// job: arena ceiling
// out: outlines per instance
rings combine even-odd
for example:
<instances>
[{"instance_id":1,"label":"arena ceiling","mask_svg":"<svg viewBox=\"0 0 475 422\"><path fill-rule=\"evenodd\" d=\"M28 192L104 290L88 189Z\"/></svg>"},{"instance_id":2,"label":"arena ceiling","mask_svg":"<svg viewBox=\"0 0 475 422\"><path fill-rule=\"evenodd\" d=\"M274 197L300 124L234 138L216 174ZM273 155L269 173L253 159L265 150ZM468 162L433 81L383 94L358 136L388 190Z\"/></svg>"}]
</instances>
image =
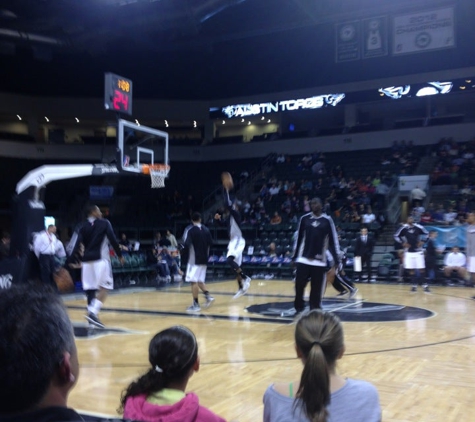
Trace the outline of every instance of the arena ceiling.
<instances>
[{"instance_id":1,"label":"arena ceiling","mask_svg":"<svg viewBox=\"0 0 475 422\"><path fill-rule=\"evenodd\" d=\"M103 95L104 72L110 71L134 80L134 97L165 99L216 99L268 93L437 70L475 65L474 47L475 39L472 23L475 19L474 0L164 0L0 0L0 91L34 95L99 97ZM456 48L442 56L440 52L415 55L405 59L386 57L357 62L335 64L335 23L360 18L430 9L452 4L456 7L458 39Z\"/></svg>"}]
</instances>

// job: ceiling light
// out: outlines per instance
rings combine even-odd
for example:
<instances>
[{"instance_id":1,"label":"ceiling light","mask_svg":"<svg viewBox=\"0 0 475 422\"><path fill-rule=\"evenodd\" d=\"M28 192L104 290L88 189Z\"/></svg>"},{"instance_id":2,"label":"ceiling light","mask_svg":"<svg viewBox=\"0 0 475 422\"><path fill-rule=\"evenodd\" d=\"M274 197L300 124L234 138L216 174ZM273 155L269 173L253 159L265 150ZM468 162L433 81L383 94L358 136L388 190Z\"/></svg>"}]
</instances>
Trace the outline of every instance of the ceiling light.
<instances>
[{"instance_id":1,"label":"ceiling light","mask_svg":"<svg viewBox=\"0 0 475 422\"><path fill-rule=\"evenodd\" d=\"M225 124L225 120L223 120L222 122L223 126Z\"/></svg>"},{"instance_id":2,"label":"ceiling light","mask_svg":"<svg viewBox=\"0 0 475 422\"><path fill-rule=\"evenodd\" d=\"M241 122L244 122L246 120L242 119Z\"/></svg>"},{"instance_id":3,"label":"ceiling light","mask_svg":"<svg viewBox=\"0 0 475 422\"><path fill-rule=\"evenodd\" d=\"M76 116L75 118L76 122L79 123L80 122L78 118Z\"/></svg>"},{"instance_id":4,"label":"ceiling light","mask_svg":"<svg viewBox=\"0 0 475 422\"><path fill-rule=\"evenodd\" d=\"M264 120L266 118L263 116L262 115L261 120Z\"/></svg>"},{"instance_id":5,"label":"ceiling light","mask_svg":"<svg viewBox=\"0 0 475 422\"><path fill-rule=\"evenodd\" d=\"M45 117L46 122L49 122L48 116L47 118L45 115L44 119Z\"/></svg>"},{"instance_id":6,"label":"ceiling light","mask_svg":"<svg viewBox=\"0 0 475 422\"><path fill-rule=\"evenodd\" d=\"M268 118L267 123L271 123L271 119L269 119Z\"/></svg>"},{"instance_id":7,"label":"ceiling light","mask_svg":"<svg viewBox=\"0 0 475 422\"><path fill-rule=\"evenodd\" d=\"M249 120L248 125L251 125L251 121L250 122Z\"/></svg>"},{"instance_id":8,"label":"ceiling light","mask_svg":"<svg viewBox=\"0 0 475 422\"><path fill-rule=\"evenodd\" d=\"M20 120L22 120L21 116L17 114L16 117L17 115L18 120L22 121Z\"/></svg>"},{"instance_id":9,"label":"ceiling light","mask_svg":"<svg viewBox=\"0 0 475 422\"><path fill-rule=\"evenodd\" d=\"M468 79L464 81L467 83L471 83L471 81L472 80Z\"/></svg>"},{"instance_id":10,"label":"ceiling light","mask_svg":"<svg viewBox=\"0 0 475 422\"><path fill-rule=\"evenodd\" d=\"M139 126L140 126L140 124L138 120L139 119L135 119L135 123Z\"/></svg>"},{"instance_id":11,"label":"ceiling light","mask_svg":"<svg viewBox=\"0 0 475 422\"><path fill-rule=\"evenodd\" d=\"M460 90L464 90L467 88L464 86L460 86L459 88Z\"/></svg>"},{"instance_id":12,"label":"ceiling light","mask_svg":"<svg viewBox=\"0 0 475 422\"><path fill-rule=\"evenodd\" d=\"M195 129L197 127L197 123L194 119L193 124Z\"/></svg>"}]
</instances>

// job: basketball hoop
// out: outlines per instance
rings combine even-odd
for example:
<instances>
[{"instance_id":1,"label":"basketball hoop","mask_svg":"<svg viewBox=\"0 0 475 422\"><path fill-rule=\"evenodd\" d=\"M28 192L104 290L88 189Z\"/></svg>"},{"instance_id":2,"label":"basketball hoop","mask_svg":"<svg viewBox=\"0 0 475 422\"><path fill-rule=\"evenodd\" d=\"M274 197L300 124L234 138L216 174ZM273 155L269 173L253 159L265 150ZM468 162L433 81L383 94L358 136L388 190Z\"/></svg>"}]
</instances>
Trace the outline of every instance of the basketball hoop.
<instances>
[{"instance_id":1,"label":"basketball hoop","mask_svg":"<svg viewBox=\"0 0 475 422\"><path fill-rule=\"evenodd\" d=\"M170 170L170 166L165 164L152 164L146 165L145 163L142 167L142 172L145 174L150 174L151 180L151 188L165 188L165 178L167 177Z\"/></svg>"}]
</instances>

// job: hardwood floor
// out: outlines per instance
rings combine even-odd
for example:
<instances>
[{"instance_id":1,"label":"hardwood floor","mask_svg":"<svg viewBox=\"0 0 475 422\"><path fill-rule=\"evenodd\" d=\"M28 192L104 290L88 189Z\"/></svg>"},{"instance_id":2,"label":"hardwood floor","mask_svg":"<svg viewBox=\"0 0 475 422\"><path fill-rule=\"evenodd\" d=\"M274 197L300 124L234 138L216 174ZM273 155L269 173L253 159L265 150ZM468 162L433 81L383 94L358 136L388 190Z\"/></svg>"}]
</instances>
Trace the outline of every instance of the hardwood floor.
<instances>
[{"instance_id":1,"label":"hardwood floor","mask_svg":"<svg viewBox=\"0 0 475 422\"><path fill-rule=\"evenodd\" d=\"M262 396L268 385L275 381L298 380L302 365L295 355L293 338L294 326L291 319L279 317L279 306L293 301L293 282L278 280L253 280L248 294L236 300L231 300L236 288L235 280L209 283L209 290L216 299L212 306L197 315L186 314L185 309L192 303L189 285L173 286L160 290L155 289L114 292L109 298L101 314L102 321L109 327L124 329L123 333L114 332L103 336L77 339L81 370L79 380L69 399L69 405L79 410L116 416L121 392L128 383L148 368L148 342L156 332L176 324L185 325L194 331L198 339L201 368L191 379L187 390L197 392L201 403L230 421L253 422L262 420ZM475 294L473 288L433 287L431 295L420 291L411 294L407 285L358 284L360 290L355 302L327 300L323 306L343 315L345 331L346 353L338 365L338 372L347 377L364 379L375 384L379 391L384 421L399 422L407 421L456 422L473 420L475 412L475 301L469 298ZM65 298L72 319L79 326L85 325L84 312L85 300L80 296ZM249 313L244 309L250 305L268 304L262 307L264 314ZM422 319L414 308L419 308L429 316ZM329 286L326 298L337 293ZM404 320L387 321L391 315Z\"/></svg>"}]
</instances>

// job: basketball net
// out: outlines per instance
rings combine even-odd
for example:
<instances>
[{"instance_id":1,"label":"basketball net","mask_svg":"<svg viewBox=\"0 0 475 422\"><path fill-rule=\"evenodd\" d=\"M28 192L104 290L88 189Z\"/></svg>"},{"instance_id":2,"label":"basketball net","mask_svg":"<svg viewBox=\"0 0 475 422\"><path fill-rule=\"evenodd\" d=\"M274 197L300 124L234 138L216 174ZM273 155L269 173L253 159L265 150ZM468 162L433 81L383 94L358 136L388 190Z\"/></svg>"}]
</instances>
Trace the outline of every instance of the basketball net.
<instances>
[{"instance_id":1,"label":"basketball net","mask_svg":"<svg viewBox=\"0 0 475 422\"><path fill-rule=\"evenodd\" d=\"M149 165L143 165L142 171L145 174L149 173L151 178L151 188L165 188L165 178L167 177L170 170L170 166L163 164L151 164Z\"/></svg>"}]
</instances>

